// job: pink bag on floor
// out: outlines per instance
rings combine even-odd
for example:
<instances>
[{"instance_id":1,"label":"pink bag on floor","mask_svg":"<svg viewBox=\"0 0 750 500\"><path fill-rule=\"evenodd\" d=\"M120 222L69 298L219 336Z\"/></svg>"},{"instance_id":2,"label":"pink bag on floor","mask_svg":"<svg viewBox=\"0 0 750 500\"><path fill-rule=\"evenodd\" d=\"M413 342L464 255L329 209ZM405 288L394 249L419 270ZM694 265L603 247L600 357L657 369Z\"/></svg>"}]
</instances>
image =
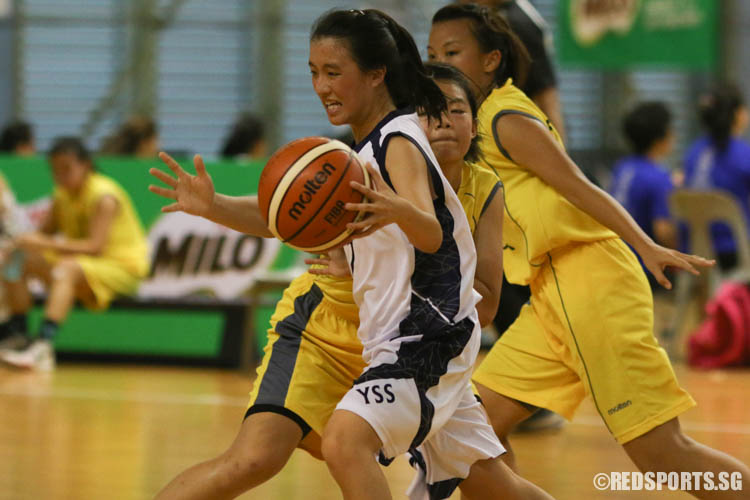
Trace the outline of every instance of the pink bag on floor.
<instances>
[{"instance_id":1,"label":"pink bag on floor","mask_svg":"<svg viewBox=\"0 0 750 500\"><path fill-rule=\"evenodd\" d=\"M706 306L707 318L691 336L688 341L688 363L692 366L703 368L715 368L750 364L750 289L744 283L728 282L721 286L716 295Z\"/></svg>"}]
</instances>

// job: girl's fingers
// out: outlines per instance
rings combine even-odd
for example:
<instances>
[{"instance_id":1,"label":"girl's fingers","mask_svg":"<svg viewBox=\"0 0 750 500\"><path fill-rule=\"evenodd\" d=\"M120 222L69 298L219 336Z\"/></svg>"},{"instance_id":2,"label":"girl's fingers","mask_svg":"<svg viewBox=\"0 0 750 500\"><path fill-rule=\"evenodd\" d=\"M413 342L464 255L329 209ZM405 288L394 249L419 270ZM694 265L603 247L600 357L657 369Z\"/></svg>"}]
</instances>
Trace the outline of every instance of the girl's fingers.
<instances>
[{"instance_id":1,"label":"girl's fingers","mask_svg":"<svg viewBox=\"0 0 750 500\"><path fill-rule=\"evenodd\" d=\"M329 275L330 273L328 269L329 268L312 268L307 270L308 273L315 275Z\"/></svg>"},{"instance_id":2,"label":"girl's fingers","mask_svg":"<svg viewBox=\"0 0 750 500\"><path fill-rule=\"evenodd\" d=\"M330 259L310 258L304 260L305 264L312 265L321 265L326 266L330 264Z\"/></svg>"},{"instance_id":3,"label":"girl's fingers","mask_svg":"<svg viewBox=\"0 0 750 500\"><path fill-rule=\"evenodd\" d=\"M349 211L357 211L364 212L373 213L374 205L369 203L346 203L344 208Z\"/></svg>"},{"instance_id":4,"label":"girl's fingers","mask_svg":"<svg viewBox=\"0 0 750 500\"><path fill-rule=\"evenodd\" d=\"M173 178L169 175L159 169L155 168L151 168L149 171L150 174L169 186L173 188L177 188L177 179Z\"/></svg>"},{"instance_id":5,"label":"girl's fingers","mask_svg":"<svg viewBox=\"0 0 750 500\"><path fill-rule=\"evenodd\" d=\"M715 260L711 259L707 259L696 255L686 254L680 252L679 255L682 259L694 265L705 267L709 267L715 265Z\"/></svg>"},{"instance_id":6,"label":"girl's fingers","mask_svg":"<svg viewBox=\"0 0 750 500\"><path fill-rule=\"evenodd\" d=\"M372 200L382 198L382 195L376 191L362 184L355 181L350 181L350 185L354 190L358 191L363 194L367 197Z\"/></svg>"},{"instance_id":7,"label":"girl's fingers","mask_svg":"<svg viewBox=\"0 0 750 500\"><path fill-rule=\"evenodd\" d=\"M180 166L171 156L164 152L160 152L158 156L175 174L179 177L185 174L184 170Z\"/></svg>"},{"instance_id":8,"label":"girl's fingers","mask_svg":"<svg viewBox=\"0 0 750 500\"><path fill-rule=\"evenodd\" d=\"M667 265L671 265L670 266L685 270L695 275L700 275L699 271L695 269L691 263L684 259L678 256L674 256L673 261Z\"/></svg>"},{"instance_id":9,"label":"girl's fingers","mask_svg":"<svg viewBox=\"0 0 750 500\"><path fill-rule=\"evenodd\" d=\"M176 191L158 186L153 185L149 185L148 189L152 192L163 197L176 200L177 196Z\"/></svg>"},{"instance_id":10,"label":"girl's fingers","mask_svg":"<svg viewBox=\"0 0 750 500\"><path fill-rule=\"evenodd\" d=\"M196 154L193 160L197 175L200 177L207 177L207 173L205 167L205 165L200 154Z\"/></svg>"},{"instance_id":11,"label":"girl's fingers","mask_svg":"<svg viewBox=\"0 0 750 500\"><path fill-rule=\"evenodd\" d=\"M181 208L178 202L162 207L161 211L164 212L176 212L181 211Z\"/></svg>"},{"instance_id":12,"label":"girl's fingers","mask_svg":"<svg viewBox=\"0 0 750 500\"><path fill-rule=\"evenodd\" d=\"M663 287L668 290L671 290L672 288L671 282L668 280L661 270L656 274L654 275L657 280L658 283Z\"/></svg>"}]
</instances>

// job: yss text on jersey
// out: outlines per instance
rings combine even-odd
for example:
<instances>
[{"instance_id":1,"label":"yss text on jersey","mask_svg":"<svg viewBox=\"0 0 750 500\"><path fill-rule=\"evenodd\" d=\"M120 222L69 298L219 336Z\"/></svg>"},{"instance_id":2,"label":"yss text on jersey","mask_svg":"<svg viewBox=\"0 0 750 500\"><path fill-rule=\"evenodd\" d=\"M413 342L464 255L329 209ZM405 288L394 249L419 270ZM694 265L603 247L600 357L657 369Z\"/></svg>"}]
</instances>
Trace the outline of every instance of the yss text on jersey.
<instances>
[{"instance_id":1,"label":"yss text on jersey","mask_svg":"<svg viewBox=\"0 0 750 500\"><path fill-rule=\"evenodd\" d=\"M377 404L385 402L388 403L393 403L395 400L395 395L391 390L393 384L387 383L382 386L382 392L380 385L373 385L362 388L356 388L357 392L362 395L365 404L371 404L371 397L373 402Z\"/></svg>"}]
</instances>

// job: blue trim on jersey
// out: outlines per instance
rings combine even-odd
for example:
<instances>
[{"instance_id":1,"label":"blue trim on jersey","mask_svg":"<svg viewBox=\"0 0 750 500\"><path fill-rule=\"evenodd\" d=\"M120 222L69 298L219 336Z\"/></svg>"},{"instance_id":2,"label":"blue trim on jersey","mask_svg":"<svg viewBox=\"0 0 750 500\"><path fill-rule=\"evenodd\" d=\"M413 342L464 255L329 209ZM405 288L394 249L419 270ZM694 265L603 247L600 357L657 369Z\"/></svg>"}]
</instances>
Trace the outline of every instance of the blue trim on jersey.
<instances>
[{"instance_id":1,"label":"blue trim on jersey","mask_svg":"<svg viewBox=\"0 0 750 500\"><path fill-rule=\"evenodd\" d=\"M420 152L426 163L433 187L438 197L439 203L444 203L445 199L445 195L442 182L436 166L432 162L429 157L417 141L412 137L403 132L397 131L389 134L384 138L381 146L376 150L373 144L374 157L380 168L381 175L391 188L396 191L390 180L385 164L388 143L395 137L403 137L413 144Z\"/></svg>"},{"instance_id":2,"label":"blue trim on jersey","mask_svg":"<svg viewBox=\"0 0 750 500\"><path fill-rule=\"evenodd\" d=\"M374 147L379 144L380 130L390 121L399 116L415 113L414 107L408 107L406 108L397 109L388 113L373 129L368 135L353 147L355 151L359 152L368 142L372 142Z\"/></svg>"},{"instance_id":3,"label":"blue trim on jersey","mask_svg":"<svg viewBox=\"0 0 750 500\"><path fill-rule=\"evenodd\" d=\"M502 181L498 181L495 185L488 196L484 204L480 213L480 218L487 209L494 198L494 197L499 189L503 188Z\"/></svg>"}]
</instances>

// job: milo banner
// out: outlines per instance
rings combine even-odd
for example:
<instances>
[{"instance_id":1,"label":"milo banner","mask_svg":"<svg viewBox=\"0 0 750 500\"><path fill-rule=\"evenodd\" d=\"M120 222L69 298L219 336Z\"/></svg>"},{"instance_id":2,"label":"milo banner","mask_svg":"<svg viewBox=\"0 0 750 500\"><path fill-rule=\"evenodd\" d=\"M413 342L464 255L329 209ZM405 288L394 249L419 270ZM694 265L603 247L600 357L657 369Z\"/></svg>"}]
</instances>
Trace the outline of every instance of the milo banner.
<instances>
[{"instance_id":1,"label":"milo banner","mask_svg":"<svg viewBox=\"0 0 750 500\"><path fill-rule=\"evenodd\" d=\"M171 202L148 191L148 184L160 184L148 172L150 167L163 167L160 161L100 158L96 162L99 171L115 179L129 194L148 234L151 264L149 276L141 283L138 293L144 300L112 307L106 311L93 313L82 308L74 308L55 341L59 355L121 359L150 359L229 366L236 366L246 361L244 353L248 350L245 333L251 324L256 353L265 345L265 332L279 292L262 288L265 297L250 308L242 298L261 280L276 282L289 277L289 271L298 261L300 253L273 239L258 238L234 231L201 218L181 213L161 213L161 207ZM48 208L53 185L49 166L43 157L23 158L0 156L0 171L15 193L25 225L38 225ZM255 192L262 167L260 163L245 164L209 162L207 168L218 192L231 195L247 195ZM41 320L41 308L37 307L31 314L32 332ZM218 300L185 299L195 295L212 297ZM191 171L193 166L183 160L182 166Z\"/></svg>"},{"instance_id":2,"label":"milo banner","mask_svg":"<svg viewBox=\"0 0 750 500\"><path fill-rule=\"evenodd\" d=\"M559 34L558 45L562 64L569 66L581 66L608 69L625 69L636 66L653 66L679 68L695 70L711 70L716 63L718 26L720 2L713 0L560 0L559 5Z\"/></svg>"}]
</instances>

